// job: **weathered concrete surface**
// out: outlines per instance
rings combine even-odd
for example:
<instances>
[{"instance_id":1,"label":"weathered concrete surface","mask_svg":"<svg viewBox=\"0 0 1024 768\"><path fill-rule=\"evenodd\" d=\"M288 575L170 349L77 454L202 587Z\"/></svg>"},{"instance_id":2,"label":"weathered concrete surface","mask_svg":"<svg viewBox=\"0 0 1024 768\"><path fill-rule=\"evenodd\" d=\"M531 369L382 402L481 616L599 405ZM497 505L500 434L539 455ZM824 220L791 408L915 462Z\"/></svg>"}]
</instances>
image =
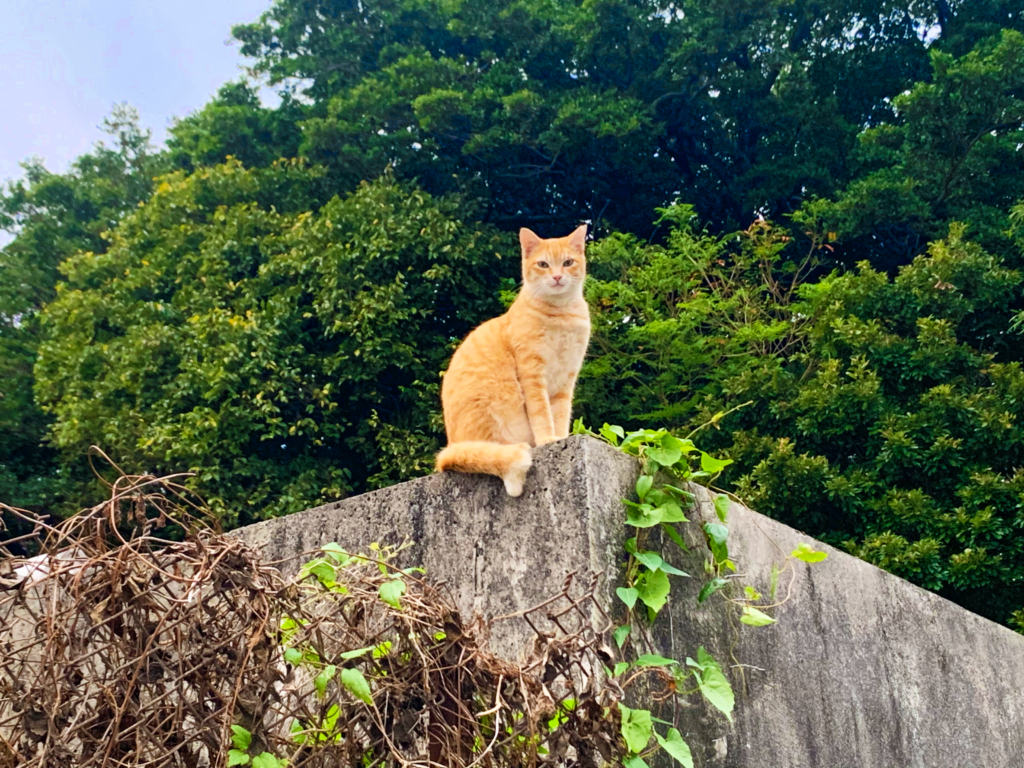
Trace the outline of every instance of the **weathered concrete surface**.
<instances>
[{"instance_id":1,"label":"weathered concrete surface","mask_svg":"<svg viewBox=\"0 0 1024 768\"><path fill-rule=\"evenodd\" d=\"M638 472L633 462L595 440L568 439L537 451L524 495L511 500L498 478L451 473L431 476L285 517L249 526L236 532L271 559L284 560L334 541L350 551L364 550L371 541L394 546L409 541L414 545L402 555L402 565L422 565L431 579L446 582L467 620L475 614L499 616L529 608L558 593L568 572L610 574L601 584L604 605L610 605L615 585L615 569L625 536L621 499L624 488L632 488ZM525 625L504 622L490 643L495 651L514 658L534 636ZM281 564L284 572L296 572L300 559Z\"/></svg>"},{"instance_id":2,"label":"weathered concrete surface","mask_svg":"<svg viewBox=\"0 0 1024 768\"><path fill-rule=\"evenodd\" d=\"M737 694L736 722L731 725L699 704L679 711L678 726L694 749L698 764L720 768L942 768L1024 768L1024 638L850 556L814 542L831 555L811 568L800 563L780 577L779 596L790 595L788 603L773 611L779 623L758 629L739 624L735 607L715 598L698 607L703 546L671 560L696 578L675 580L668 614L657 621L657 640L666 655L683 659L702 644L727 666ZM353 550L374 541L392 544L412 540L406 561L425 565L431 578L447 581L463 612L502 615L526 608L557 592L567 571L589 570L605 574L600 597L617 611L612 596L620 576L624 513L619 499L631 495L638 469L631 459L595 440L571 438L538 450L523 497L510 500L497 479L474 476L433 476L241 530L238 534L273 558L287 558L334 540ZM798 543L811 538L733 503L728 519L730 552L740 568L736 580L767 593L771 571ZM497 650L515 654L531 634L515 625L493 640ZM694 489L700 501L692 519L715 517L706 491ZM680 525L689 541L700 544L700 530L697 525Z\"/></svg>"},{"instance_id":3,"label":"weathered concrete surface","mask_svg":"<svg viewBox=\"0 0 1024 768\"><path fill-rule=\"evenodd\" d=\"M1024 637L862 561L827 546L734 503L728 516L730 550L745 577L738 580L768 594L771 568L802 541L829 552L828 559L811 567L796 561L789 602L773 612L779 624L757 628L739 625L722 602L709 612L694 608L698 580L682 580L672 607L674 633L665 638L667 655L678 657L703 642L724 662L734 641L733 658L744 666L746 695L737 701L735 728L704 719L701 746L714 745L705 753L706 765L810 768L871 767L949 768L959 766L1019 768L1024 765ZM698 514L707 521L716 518L706 491ZM789 591L790 573L779 577L779 598ZM737 690L745 684L733 668L732 680Z\"/></svg>"}]
</instances>

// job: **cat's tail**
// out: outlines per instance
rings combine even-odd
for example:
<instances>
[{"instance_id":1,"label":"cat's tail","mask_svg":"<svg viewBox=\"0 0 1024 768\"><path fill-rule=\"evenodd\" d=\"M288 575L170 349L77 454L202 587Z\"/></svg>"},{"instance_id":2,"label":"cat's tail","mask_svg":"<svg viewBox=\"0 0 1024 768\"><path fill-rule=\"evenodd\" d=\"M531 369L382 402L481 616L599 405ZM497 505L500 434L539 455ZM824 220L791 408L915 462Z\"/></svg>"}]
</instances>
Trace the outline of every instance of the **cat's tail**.
<instances>
[{"instance_id":1,"label":"cat's tail","mask_svg":"<svg viewBox=\"0 0 1024 768\"><path fill-rule=\"evenodd\" d=\"M507 493L511 496L516 497L522 494L526 474L532 464L531 450L529 443L510 444L476 441L451 443L436 456L436 470L441 471L451 470L468 473L482 473L498 476L503 480Z\"/></svg>"}]
</instances>

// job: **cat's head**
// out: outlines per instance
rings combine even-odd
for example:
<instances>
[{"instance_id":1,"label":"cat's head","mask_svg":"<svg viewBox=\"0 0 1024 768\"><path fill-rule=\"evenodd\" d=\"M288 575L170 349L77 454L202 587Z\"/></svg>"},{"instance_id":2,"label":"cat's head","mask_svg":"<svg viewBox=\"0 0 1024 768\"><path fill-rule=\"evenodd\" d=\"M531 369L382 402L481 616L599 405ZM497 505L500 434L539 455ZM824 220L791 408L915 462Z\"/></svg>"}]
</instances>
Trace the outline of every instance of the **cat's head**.
<instances>
[{"instance_id":1,"label":"cat's head","mask_svg":"<svg viewBox=\"0 0 1024 768\"><path fill-rule=\"evenodd\" d=\"M543 239L524 227L519 234L522 251L522 269L524 290L539 298L557 303L581 296L586 273L585 248L587 227L584 223L566 237Z\"/></svg>"}]
</instances>

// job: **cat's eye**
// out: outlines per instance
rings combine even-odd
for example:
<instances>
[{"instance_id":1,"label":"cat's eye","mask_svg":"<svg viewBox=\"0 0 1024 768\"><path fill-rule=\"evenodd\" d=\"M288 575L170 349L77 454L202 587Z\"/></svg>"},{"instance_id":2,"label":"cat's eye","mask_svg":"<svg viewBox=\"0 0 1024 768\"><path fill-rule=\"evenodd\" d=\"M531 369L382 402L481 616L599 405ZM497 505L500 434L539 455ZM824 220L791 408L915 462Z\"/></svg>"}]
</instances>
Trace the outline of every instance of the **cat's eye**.
<instances>
[{"instance_id":1,"label":"cat's eye","mask_svg":"<svg viewBox=\"0 0 1024 768\"><path fill-rule=\"evenodd\" d=\"M563 266L564 267L569 267L573 265L574 264L574 260L572 259L568 259L564 261Z\"/></svg>"},{"instance_id":2,"label":"cat's eye","mask_svg":"<svg viewBox=\"0 0 1024 768\"><path fill-rule=\"evenodd\" d=\"M540 261L537 265L541 268L543 269L547 269L549 267L548 263L544 261Z\"/></svg>"}]
</instances>

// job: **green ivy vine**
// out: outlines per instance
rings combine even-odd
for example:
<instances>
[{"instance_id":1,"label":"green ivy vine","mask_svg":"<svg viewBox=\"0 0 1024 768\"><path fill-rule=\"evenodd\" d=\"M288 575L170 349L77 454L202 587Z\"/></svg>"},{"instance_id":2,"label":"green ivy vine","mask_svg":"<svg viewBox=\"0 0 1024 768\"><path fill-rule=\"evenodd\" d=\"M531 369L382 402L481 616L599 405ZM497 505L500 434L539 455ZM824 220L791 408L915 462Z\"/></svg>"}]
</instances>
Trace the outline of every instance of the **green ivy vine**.
<instances>
[{"instance_id":1,"label":"green ivy vine","mask_svg":"<svg viewBox=\"0 0 1024 768\"><path fill-rule=\"evenodd\" d=\"M694 495L680 486L690 482L706 486L712 493L717 522L704 522L701 528L708 549L703 568L707 577L696 599L701 604L717 594L738 609L740 623L756 627L777 623L768 612L789 600L789 589L782 600L776 600L778 581L785 572L795 576L794 561L813 563L826 559L827 554L802 543L788 556L782 566L773 566L768 597L749 584L738 590L738 570L729 553L727 520L731 495L714 489L714 481L732 461L715 457L699 449L690 438L678 438L665 429L643 429L627 433L621 426L604 424L596 434L577 419L572 432L596 437L638 460L641 470L635 486L636 500L623 499L627 525L634 530L625 543L626 562L624 584L615 590L626 609L625 621L613 630L613 639L623 658L607 673L628 683L654 668L671 675L675 696L686 696L698 693L731 722L736 697L720 663L703 647L697 648L696 659L688 657L683 662L640 650L652 645L639 629L654 622L667 603L671 590L670 576L688 579L692 576L667 562L659 552L647 548L651 531L659 529L666 539L686 553L690 550L675 524L693 524L685 512L693 506ZM649 709L632 709L619 702L622 735L629 751L624 768L646 768L645 758L662 748L685 768L693 768L692 750L672 723L657 719ZM669 727L663 736L655 727L655 723ZM709 425L718 421L724 413L713 418Z\"/></svg>"},{"instance_id":2,"label":"green ivy vine","mask_svg":"<svg viewBox=\"0 0 1024 768\"><path fill-rule=\"evenodd\" d=\"M577 419L573 433L594 435L639 461L640 471L633 499L624 499L626 523L632 530L624 545L626 557L624 583L614 591L625 607L624 621L613 629L612 638L618 650L618 661L610 660L605 674L624 692L645 675L655 675L667 693L661 699L699 695L731 723L737 697L721 663L703 645L684 659L670 659L657 653L648 631L667 605L674 579L693 577L670 563L659 550L662 544L691 552L677 525L699 525L707 551L703 561L704 581L696 602L720 599L735 607L738 623L756 627L777 623L771 612L790 599L796 561L818 563L828 555L802 543L782 563L773 567L767 596L745 583L730 555L728 518L731 496L714 488L714 482L731 461L715 457L699 449L690 438L678 438L664 429L626 432L621 427L605 424L595 435ZM323 705L314 719L294 719L289 737L297 748L340 742L339 704L327 697L328 691L340 689L375 712L374 694L374 661L393 657L391 642L339 652L327 660L309 642L299 640L309 629L303 620L283 616L278 635L283 661L293 668L302 668L312 681L312 692ZM366 565L381 573L373 597L396 611L403 611L410 577L423 569L398 569L389 562L400 549L371 544L369 555L350 554L335 543L323 545L320 556L303 564L298 581L329 593L347 594L347 569ZM605 709L624 746L623 768L647 768L646 760L662 749L684 768L694 768L693 752L674 722L659 719L650 708L632 707L620 700ZM250 731L233 724L227 766L250 765L254 768L286 768L289 762L270 753L252 754ZM694 483L706 486L711 493L717 520L699 523L687 516L696 498L685 486ZM553 734L571 713L575 702L567 699L547 725L543 735ZM777 600L779 580L789 571L790 579L784 595ZM437 632L432 641L445 642L445 632ZM533 745L538 755L546 752L539 742ZM473 744L474 754L485 745ZM513 734L510 723L503 729Z\"/></svg>"}]
</instances>

